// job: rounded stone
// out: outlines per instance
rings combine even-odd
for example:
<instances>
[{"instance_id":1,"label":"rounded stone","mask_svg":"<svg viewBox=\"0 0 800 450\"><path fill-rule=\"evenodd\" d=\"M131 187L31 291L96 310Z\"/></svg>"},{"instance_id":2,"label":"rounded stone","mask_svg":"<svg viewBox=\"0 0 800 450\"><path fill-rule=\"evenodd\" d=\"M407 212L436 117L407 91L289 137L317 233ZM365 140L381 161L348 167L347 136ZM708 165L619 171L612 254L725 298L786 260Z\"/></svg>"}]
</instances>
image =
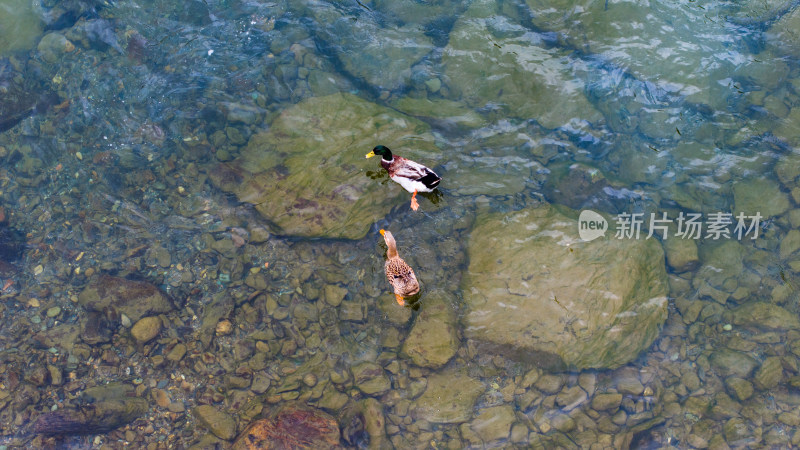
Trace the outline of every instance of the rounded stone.
<instances>
[{"instance_id":1,"label":"rounded stone","mask_svg":"<svg viewBox=\"0 0 800 450\"><path fill-rule=\"evenodd\" d=\"M231 333L233 329L233 325L230 320L224 319L217 323L215 330L217 336L223 336L227 335Z\"/></svg>"},{"instance_id":2,"label":"rounded stone","mask_svg":"<svg viewBox=\"0 0 800 450\"><path fill-rule=\"evenodd\" d=\"M158 336L161 330L161 320L156 316L149 316L141 319L135 323L131 329L131 335L138 343L145 343Z\"/></svg>"},{"instance_id":3,"label":"rounded stone","mask_svg":"<svg viewBox=\"0 0 800 450\"><path fill-rule=\"evenodd\" d=\"M228 440L232 440L236 435L236 422L233 416L217 409L210 405L201 405L193 409L193 414L197 420L213 434L221 439Z\"/></svg>"},{"instance_id":4,"label":"rounded stone","mask_svg":"<svg viewBox=\"0 0 800 450\"><path fill-rule=\"evenodd\" d=\"M64 53L74 50L74 45L61 34L54 32L43 36L38 45L37 49L42 58L48 63L52 64L58 61Z\"/></svg>"},{"instance_id":5,"label":"rounded stone","mask_svg":"<svg viewBox=\"0 0 800 450\"><path fill-rule=\"evenodd\" d=\"M488 408L481 410L475 419L471 423L472 430L476 432L485 443L502 439L506 439L509 435L512 425L516 420L513 408L508 405L502 405Z\"/></svg>"},{"instance_id":6,"label":"rounded stone","mask_svg":"<svg viewBox=\"0 0 800 450\"><path fill-rule=\"evenodd\" d=\"M753 384L744 379L736 377L729 377L724 381L731 395L741 401L744 401L748 399L752 396L754 391Z\"/></svg>"}]
</instances>

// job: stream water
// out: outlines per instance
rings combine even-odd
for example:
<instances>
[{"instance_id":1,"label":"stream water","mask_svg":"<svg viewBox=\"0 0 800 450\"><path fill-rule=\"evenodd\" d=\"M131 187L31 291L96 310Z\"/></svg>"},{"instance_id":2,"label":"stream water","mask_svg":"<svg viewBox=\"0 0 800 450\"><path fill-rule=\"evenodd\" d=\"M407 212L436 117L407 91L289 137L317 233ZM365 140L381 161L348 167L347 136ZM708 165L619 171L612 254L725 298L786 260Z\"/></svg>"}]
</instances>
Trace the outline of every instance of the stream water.
<instances>
[{"instance_id":1,"label":"stream water","mask_svg":"<svg viewBox=\"0 0 800 450\"><path fill-rule=\"evenodd\" d=\"M582 0L366 1L0 1L0 447L185 448L227 447L252 423L295 401L319 409L338 422L341 446L383 448L541 447L546 448L787 447L800 445L800 291L800 150L800 11L795 0L744 2ZM656 262L631 263L606 286L630 286L629 298L663 284L663 316L639 317L631 329L651 330L634 345L610 342L602 351L616 356L551 365L530 348L530 327L513 335L516 324L489 324L500 331L476 332L474 292L496 292L503 258L520 268L529 263L523 236L506 247L480 246L496 217L509 217L554 204L575 222L571 239L579 239L578 215L612 227L599 241L655 241ZM436 194L420 194L420 212L408 210L408 196L365 154L378 143L430 166L444 178ZM416 309L398 306L385 279L381 228L393 229L399 248L424 286ZM148 400L137 414L81 418L83 425L62 434L46 432L40 417L76 417L88 405L134 397ZM574 298L539 293L548 280L521 293L501 282L503 295L523 299L522 316L546 296L554 311L580 309ZM587 319L595 334L581 338L578 346L604 340L613 323ZM583 272L558 272L560 286L574 293L584 284ZM90 388L123 385L121 398ZM536 263L568 264L556 251Z\"/></svg>"}]
</instances>

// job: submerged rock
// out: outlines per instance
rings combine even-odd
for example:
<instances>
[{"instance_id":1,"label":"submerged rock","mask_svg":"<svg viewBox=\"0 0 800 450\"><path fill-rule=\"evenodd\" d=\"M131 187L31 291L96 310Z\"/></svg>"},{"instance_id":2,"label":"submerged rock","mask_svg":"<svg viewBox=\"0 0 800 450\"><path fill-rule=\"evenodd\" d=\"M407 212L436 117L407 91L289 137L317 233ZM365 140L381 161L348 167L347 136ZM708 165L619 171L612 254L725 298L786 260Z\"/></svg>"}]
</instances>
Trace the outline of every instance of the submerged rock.
<instances>
[{"instance_id":1,"label":"submerged rock","mask_svg":"<svg viewBox=\"0 0 800 450\"><path fill-rule=\"evenodd\" d=\"M320 410L299 403L295 402L283 405L267 418L257 420L249 425L239 436L233 446L233 450L308 449L329 449L340 448L340 431L336 420L328 414Z\"/></svg>"},{"instance_id":2,"label":"submerged rock","mask_svg":"<svg viewBox=\"0 0 800 450\"><path fill-rule=\"evenodd\" d=\"M473 406L478 397L484 390L483 385L478 381L466 375L463 371L447 370L428 376L426 391L417 399L413 414L414 418L436 423L460 423L468 421L472 415Z\"/></svg>"},{"instance_id":3,"label":"submerged rock","mask_svg":"<svg viewBox=\"0 0 800 450\"><path fill-rule=\"evenodd\" d=\"M108 432L129 423L145 414L148 409L148 402L141 398L130 398L125 400L113 401L105 401L86 405L78 409L63 409L43 414L37 418L31 430L35 433L50 436L100 434Z\"/></svg>"},{"instance_id":4,"label":"submerged rock","mask_svg":"<svg viewBox=\"0 0 800 450\"><path fill-rule=\"evenodd\" d=\"M131 329L131 335L138 343L145 343L156 337L160 333L162 324L160 318L157 316L148 316L141 319L134 324Z\"/></svg>"},{"instance_id":5,"label":"submerged rock","mask_svg":"<svg viewBox=\"0 0 800 450\"><path fill-rule=\"evenodd\" d=\"M384 370L381 366L371 362L363 362L356 365L352 368L354 383L357 388L367 395L380 395L391 389L391 383Z\"/></svg>"},{"instance_id":6,"label":"submerged rock","mask_svg":"<svg viewBox=\"0 0 800 450\"><path fill-rule=\"evenodd\" d=\"M302 236L357 239L363 238L372 224L384 216L392 207L406 200L401 187L385 178L376 159L365 160L364 155L380 142L409 158L421 160L432 166L437 152L429 127L420 121L350 94L336 94L305 100L286 110L272 123L268 131L255 134L250 139L240 158L231 163L221 164L211 174L212 181L223 190L236 194L240 201L254 204L256 210L278 227L283 234Z\"/></svg>"},{"instance_id":7,"label":"submerged rock","mask_svg":"<svg viewBox=\"0 0 800 450\"><path fill-rule=\"evenodd\" d=\"M740 213L744 213L745 216L753 216L760 212L762 222L774 216L781 215L789 209L790 203L788 195L780 190L780 186L777 182L766 179L755 179L737 182L733 185L734 205L734 217ZM748 226L750 221L745 222Z\"/></svg>"},{"instance_id":8,"label":"submerged rock","mask_svg":"<svg viewBox=\"0 0 800 450\"><path fill-rule=\"evenodd\" d=\"M510 213L497 213L480 218L470 237L468 249L470 264L462 284L467 312L465 316L465 336L474 340L487 351L496 351L516 359L551 368L615 368L632 360L653 342L667 316L667 289L663 250L655 239L616 239L612 234L587 243L578 239L578 222L549 205Z\"/></svg>"},{"instance_id":9,"label":"submerged rock","mask_svg":"<svg viewBox=\"0 0 800 450\"><path fill-rule=\"evenodd\" d=\"M323 42L321 46L329 48L342 63L346 71L379 89L392 90L406 85L411 75L412 66L433 50L433 45L422 29L414 24L397 25L384 21L378 22L374 14L366 14L354 4L352 14L348 14L343 5L319 3L308 9L307 14L315 18L318 26L314 29Z\"/></svg>"},{"instance_id":10,"label":"submerged rock","mask_svg":"<svg viewBox=\"0 0 800 450\"><path fill-rule=\"evenodd\" d=\"M227 413L219 410L210 405L200 405L193 409L193 414L201 424L218 437L225 440L232 440L236 435L236 421L234 417Z\"/></svg>"},{"instance_id":11,"label":"submerged rock","mask_svg":"<svg viewBox=\"0 0 800 450\"><path fill-rule=\"evenodd\" d=\"M79 406L75 408L65 408L43 414L37 417L31 428L33 433L49 436L83 435L88 434L100 434L108 432L133 421L145 414L150 407L146 399L132 396L134 392L133 386L121 383L112 383L95 387L86 390L78 400Z\"/></svg>"},{"instance_id":12,"label":"submerged rock","mask_svg":"<svg viewBox=\"0 0 800 450\"><path fill-rule=\"evenodd\" d=\"M157 287L147 282L137 281L106 275L101 275L93 280L78 296L78 302L88 310L101 312L109 308L125 315L135 322L147 315L157 315L171 311L174 307L170 299Z\"/></svg>"},{"instance_id":13,"label":"submerged rock","mask_svg":"<svg viewBox=\"0 0 800 450\"><path fill-rule=\"evenodd\" d=\"M758 365L757 361L747 354L739 351L728 349L721 349L716 351L710 356L709 360L711 364L722 377L735 376L745 379L749 377L753 371Z\"/></svg>"},{"instance_id":14,"label":"submerged rock","mask_svg":"<svg viewBox=\"0 0 800 450\"><path fill-rule=\"evenodd\" d=\"M793 314L782 307L771 303L753 301L744 304L733 310L733 323L738 326L753 328L758 330L771 331L779 331L783 332L791 330L800 330L800 320Z\"/></svg>"},{"instance_id":15,"label":"submerged rock","mask_svg":"<svg viewBox=\"0 0 800 450\"><path fill-rule=\"evenodd\" d=\"M32 47L36 39L41 33L44 25L36 13L35 3L24 0L7 0L3 2L3 12L0 16L0 30L4 30L0 34L0 56L4 56L15 51L28 49Z\"/></svg>"},{"instance_id":16,"label":"submerged rock","mask_svg":"<svg viewBox=\"0 0 800 450\"><path fill-rule=\"evenodd\" d=\"M556 128L566 125L573 119L593 122L599 120L601 116L584 95L583 84L572 75L568 52L556 50L545 45L540 36L498 14L496 1L483 0L472 3L471 7L455 24L447 47L443 50L442 61L451 88L461 93L463 101L473 108L499 106L507 116L536 120L546 128Z\"/></svg>"},{"instance_id":17,"label":"submerged rock","mask_svg":"<svg viewBox=\"0 0 800 450\"><path fill-rule=\"evenodd\" d=\"M704 59L706 55L725 53L728 43L721 39L709 38L703 40L703 52L697 51L698 36L716 36L719 32L719 25L716 21L704 20L704 13L709 17L731 13L703 8L687 8L671 3L655 3L644 9L634 2L607 2L588 0L572 1L526 0L532 11L532 22L541 29L560 32L559 39L567 42L569 47L583 50L630 72L635 78L653 82L647 93L639 92L639 101L645 103L651 101L654 94L667 92L684 96L691 102L705 103L724 109L727 87L709 85L706 80L708 70ZM730 73L736 66L728 61L719 61L717 65L721 73ZM663 125L665 130L674 130L674 125L663 121L655 125ZM605 81L616 83L617 79ZM657 114L646 114L652 118Z\"/></svg>"},{"instance_id":18,"label":"submerged rock","mask_svg":"<svg viewBox=\"0 0 800 450\"><path fill-rule=\"evenodd\" d=\"M440 126L445 127L452 126L468 128L476 128L481 126L484 122L481 116L474 111L461 103L443 99L420 99L408 97L403 97L393 102L392 106L399 110L412 116L423 117L436 122Z\"/></svg>"},{"instance_id":19,"label":"submerged rock","mask_svg":"<svg viewBox=\"0 0 800 450\"><path fill-rule=\"evenodd\" d=\"M11 264L22 257L25 249L25 239L24 234L17 230L8 226L6 223L0 223L0 271L4 272L7 271L9 272L17 270L12 268Z\"/></svg>"},{"instance_id":20,"label":"submerged rock","mask_svg":"<svg viewBox=\"0 0 800 450\"><path fill-rule=\"evenodd\" d=\"M45 35L40 41L37 48L42 59L51 64L58 62L65 53L74 50L74 45L62 35L60 33L54 32Z\"/></svg>"},{"instance_id":21,"label":"submerged rock","mask_svg":"<svg viewBox=\"0 0 800 450\"><path fill-rule=\"evenodd\" d=\"M770 28L766 34L767 42L775 47L776 52L780 55L788 55L794 58L800 57L800 37L797 32L800 27L800 10L796 7L792 7L793 3L789 2L785 2L789 13L781 16Z\"/></svg>"},{"instance_id":22,"label":"submerged rock","mask_svg":"<svg viewBox=\"0 0 800 450\"><path fill-rule=\"evenodd\" d=\"M423 307L407 337L402 349L402 353L411 358L415 365L425 367L438 368L444 365L455 355L459 345L457 329L457 319L451 296L442 291L433 291L426 294Z\"/></svg>"},{"instance_id":23,"label":"submerged rock","mask_svg":"<svg viewBox=\"0 0 800 450\"><path fill-rule=\"evenodd\" d=\"M509 435L512 425L516 420L513 408L509 405L502 405L483 409L471 423L471 427L485 443L502 439L506 439Z\"/></svg>"}]
</instances>

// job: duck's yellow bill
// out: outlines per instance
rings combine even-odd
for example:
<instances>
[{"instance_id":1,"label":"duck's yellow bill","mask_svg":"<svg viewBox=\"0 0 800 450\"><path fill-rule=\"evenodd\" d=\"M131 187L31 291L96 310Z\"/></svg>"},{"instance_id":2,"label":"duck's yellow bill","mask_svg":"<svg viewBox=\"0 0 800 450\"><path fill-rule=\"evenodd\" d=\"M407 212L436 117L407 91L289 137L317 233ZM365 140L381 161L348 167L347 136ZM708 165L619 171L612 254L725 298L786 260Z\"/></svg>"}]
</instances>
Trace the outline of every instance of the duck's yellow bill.
<instances>
[{"instance_id":1,"label":"duck's yellow bill","mask_svg":"<svg viewBox=\"0 0 800 450\"><path fill-rule=\"evenodd\" d=\"M374 156L376 156L376 154L372 151L367 154L366 153L366 158L370 158Z\"/></svg>"},{"instance_id":2,"label":"duck's yellow bill","mask_svg":"<svg viewBox=\"0 0 800 450\"><path fill-rule=\"evenodd\" d=\"M380 229L379 232L381 235L385 235L385 231L384 229Z\"/></svg>"}]
</instances>

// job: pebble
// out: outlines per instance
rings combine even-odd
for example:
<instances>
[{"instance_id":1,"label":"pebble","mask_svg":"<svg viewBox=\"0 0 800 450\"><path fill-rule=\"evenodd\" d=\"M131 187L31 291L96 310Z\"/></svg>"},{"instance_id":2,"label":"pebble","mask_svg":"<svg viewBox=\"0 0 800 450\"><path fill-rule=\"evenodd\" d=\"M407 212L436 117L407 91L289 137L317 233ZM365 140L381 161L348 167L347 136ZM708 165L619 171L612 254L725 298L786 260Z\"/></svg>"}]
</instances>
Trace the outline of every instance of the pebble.
<instances>
[{"instance_id":1,"label":"pebble","mask_svg":"<svg viewBox=\"0 0 800 450\"><path fill-rule=\"evenodd\" d=\"M563 382L562 378L555 375L547 374L538 378L534 385L538 389L543 392L550 394L554 394L559 392L562 386Z\"/></svg>"},{"instance_id":2,"label":"pebble","mask_svg":"<svg viewBox=\"0 0 800 450\"><path fill-rule=\"evenodd\" d=\"M608 410L615 409L619 407L622 401L622 394L616 393L606 393L604 394L598 394L593 397L591 404L592 408L598 411L603 411Z\"/></svg>"},{"instance_id":3,"label":"pebble","mask_svg":"<svg viewBox=\"0 0 800 450\"><path fill-rule=\"evenodd\" d=\"M145 343L156 337L160 333L162 324L160 318L156 316L149 316L141 319L135 323L131 329L131 334L136 341L140 343Z\"/></svg>"},{"instance_id":4,"label":"pebble","mask_svg":"<svg viewBox=\"0 0 800 450\"><path fill-rule=\"evenodd\" d=\"M236 422L233 416L217 409L210 405L201 405L193 409L193 414L199 422L216 436L224 440L232 440L236 435Z\"/></svg>"},{"instance_id":5,"label":"pebble","mask_svg":"<svg viewBox=\"0 0 800 450\"><path fill-rule=\"evenodd\" d=\"M182 343L178 343L167 353L166 358L168 361L177 362L181 360L185 355L187 351L187 347Z\"/></svg>"},{"instance_id":6,"label":"pebble","mask_svg":"<svg viewBox=\"0 0 800 450\"><path fill-rule=\"evenodd\" d=\"M304 384L309 387L314 387L317 383L317 376L312 373L307 373L309 374L304 375L303 380Z\"/></svg>"},{"instance_id":7,"label":"pebble","mask_svg":"<svg viewBox=\"0 0 800 450\"><path fill-rule=\"evenodd\" d=\"M225 336L229 334L233 331L233 325L231 321L226 319L223 319L216 324L215 331L217 336Z\"/></svg>"},{"instance_id":8,"label":"pebble","mask_svg":"<svg viewBox=\"0 0 800 450\"><path fill-rule=\"evenodd\" d=\"M324 297L326 302L332 306L336 307L340 305L345 297L348 291L344 288L337 285L329 284L324 287Z\"/></svg>"},{"instance_id":9,"label":"pebble","mask_svg":"<svg viewBox=\"0 0 800 450\"><path fill-rule=\"evenodd\" d=\"M730 377L725 380L725 383L732 395L734 397L741 401L744 401L748 399L752 396L754 391L753 384L746 380L741 378L735 377Z\"/></svg>"},{"instance_id":10,"label":"pebble","mask_svg":"<svg viewBox=\"0 0 800 450\"><path fill-rule=\"evenodd\" d=\"M157 405L163 408L167 408L171 402L170 398L167 392L162 389L152 389L152 396L156 401Z\"/></svg>"}]
</instances>

